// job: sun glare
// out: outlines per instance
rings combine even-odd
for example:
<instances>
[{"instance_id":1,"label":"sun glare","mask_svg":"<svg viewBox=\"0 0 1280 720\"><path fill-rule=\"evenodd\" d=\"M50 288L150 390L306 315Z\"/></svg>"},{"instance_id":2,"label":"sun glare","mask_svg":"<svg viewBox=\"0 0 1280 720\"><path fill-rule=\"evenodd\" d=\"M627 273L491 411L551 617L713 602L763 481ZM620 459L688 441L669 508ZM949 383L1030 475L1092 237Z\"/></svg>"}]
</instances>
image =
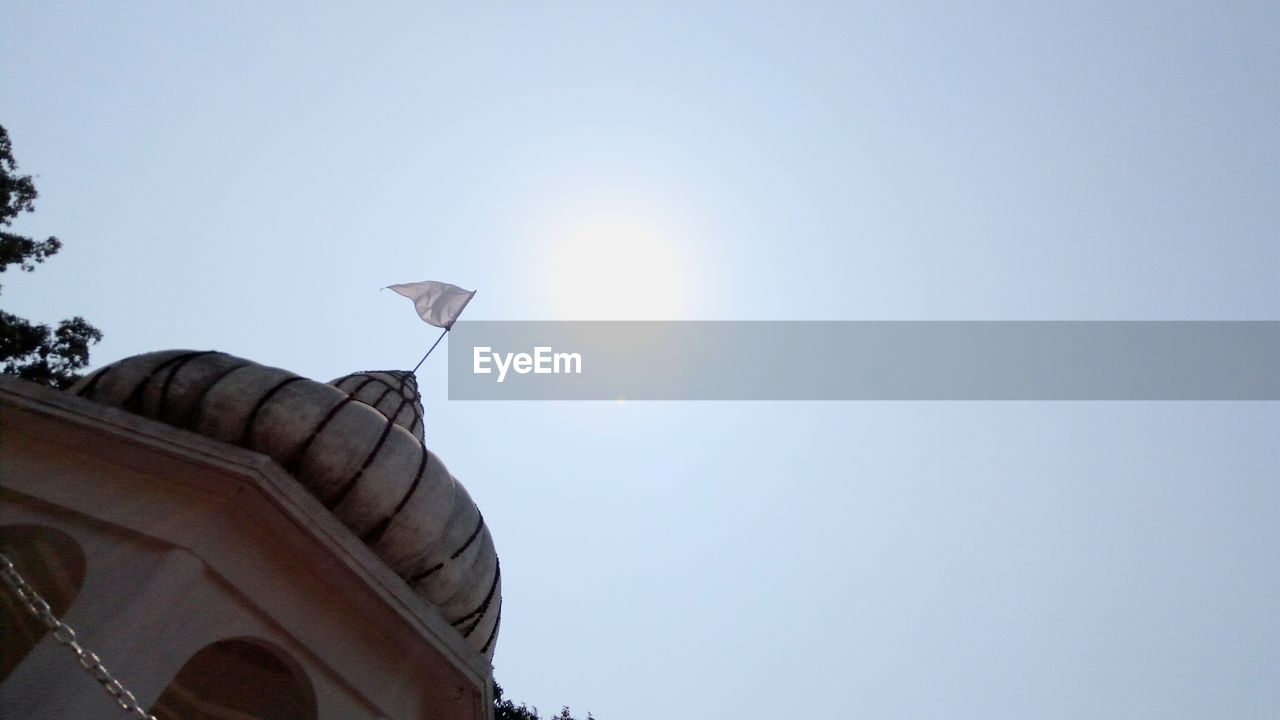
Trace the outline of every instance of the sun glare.
<instances>
[{"instance_id":1,"label":"sun glare","mask_svg":"<svg viewBox=\"0 0 1280 720\"><path fill-rule=\"evenodd\" d=\"M552 305L558 318L568 320L662 320L679 319L685 302L685 280L683 263L670 238L643 223L627 218L602 218L580 224L558 239L552 252L550 270Z\"/></svg>"}]
</instances>

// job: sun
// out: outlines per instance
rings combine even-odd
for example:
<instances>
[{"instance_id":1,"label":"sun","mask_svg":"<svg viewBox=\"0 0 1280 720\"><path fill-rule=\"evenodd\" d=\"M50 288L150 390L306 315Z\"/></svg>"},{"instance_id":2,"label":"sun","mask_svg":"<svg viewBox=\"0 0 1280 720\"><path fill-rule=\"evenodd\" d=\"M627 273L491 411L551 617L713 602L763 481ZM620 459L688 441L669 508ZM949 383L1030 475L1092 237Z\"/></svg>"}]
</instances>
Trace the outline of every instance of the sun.
<instances>
[{"instance_id":1,"label":"sun","mask_svg":"<svg viewBox=\"0 0 1280 720\"><path fill-rule=\"evenodd\" d=\"M678 320L684 308L686 291L684 263L669 235L632 217L597 217L582 222L568 230L554 244L550 260L551 299L554 312L560 320Z\"/></svg>"}]
</instances>

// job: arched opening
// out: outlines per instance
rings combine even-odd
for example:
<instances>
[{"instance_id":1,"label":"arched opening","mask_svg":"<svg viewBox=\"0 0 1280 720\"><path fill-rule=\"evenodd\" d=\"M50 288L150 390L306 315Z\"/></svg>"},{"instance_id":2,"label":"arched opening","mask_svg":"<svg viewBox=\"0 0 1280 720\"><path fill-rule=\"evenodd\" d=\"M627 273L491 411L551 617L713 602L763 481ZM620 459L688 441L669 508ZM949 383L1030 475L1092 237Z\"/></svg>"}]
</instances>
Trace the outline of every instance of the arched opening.
<instances>
[{"instance_id":1,"label":"arched opening","mask_svg":"<svg viewBox=\"0 0 1280 720\"><path fill-rule=\"evenodd\" d=\"M15 569L27 584L48 603L53 614L60 619L65 615L83 585L86 569L85 556L79 544L68 534L52 528L34 525L0 526L0 552L12 562ZM49 631L48 627L28 610L14 591L7 586L0 586L0 673L0 682L4 681Z\"/></svg>"},{"instance_id":2,"label":"arched opening","mask_svg":"<svg viewBox=\"0 0 1280 720\"><path fill-rule=\"evenodd\" d=\"M259 640L242 638L219 641L206 646L192 656L165 689L149 711L159 720L312 720L316 717L314 689L299 665L284 652Z\"/></svg>"}]
</instances>

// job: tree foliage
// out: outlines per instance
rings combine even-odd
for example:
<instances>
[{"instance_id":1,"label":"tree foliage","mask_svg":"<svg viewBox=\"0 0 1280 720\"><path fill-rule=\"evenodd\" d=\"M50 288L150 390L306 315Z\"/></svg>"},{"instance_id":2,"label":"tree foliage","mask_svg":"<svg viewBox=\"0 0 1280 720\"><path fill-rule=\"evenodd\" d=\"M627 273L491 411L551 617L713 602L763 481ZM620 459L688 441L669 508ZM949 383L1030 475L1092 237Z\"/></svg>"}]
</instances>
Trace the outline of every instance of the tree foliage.
<instances>
[{"instance_id":1,"label":"tree foliage","mask_svg":"<svg viewBox=\"0 0 1280 720\"><path fill-rule=\"evenodd\" d=\"M494 687L494 720L543 720L535 707L530 707L523 703L516 705L513 701L504 699L502 687L495 682ZM575 720L568 706L564 706L559 713L553 716L549 716L546 720ZM595 720L589 712L584 720Z\"/></svg>"},{"instance_id":2,"label":"tree foliage","mask_svg":"<svg viewBox=\"0 0 1280 720\"><path fill-rule=\"evenodd\" d=\"M78 378L77 372L88 365L90 345L101 340L103 334L81 317L61 321L56 329L43 324L36 324L0 309L0 371L59 388L68 386ZM9 231L11 224L22 212L33 212L38 193L30 175L20 175L7 130L0 125L0 273L17 264L22 271L30 272L61 248L61 242L54 236L40 241Z\"/></svg>"}]
</instances>

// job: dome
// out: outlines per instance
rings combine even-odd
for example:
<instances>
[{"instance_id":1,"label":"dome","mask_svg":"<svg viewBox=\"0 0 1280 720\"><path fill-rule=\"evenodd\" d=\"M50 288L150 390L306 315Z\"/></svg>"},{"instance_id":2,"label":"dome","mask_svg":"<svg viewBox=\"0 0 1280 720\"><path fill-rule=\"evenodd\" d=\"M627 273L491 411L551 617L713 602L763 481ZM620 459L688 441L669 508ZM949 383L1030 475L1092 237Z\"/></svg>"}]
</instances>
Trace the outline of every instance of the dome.
<instances>
[{"instance_id":1,"label":"dome","mask_svg":"<svg viewBox=\"0 0 1280 720\"><path fill-rule=\"evenodd\" d=\"M501 601L500 569L493 541L477 506L440 459L422 444L422 410L412 373L393 371L357 373L326 384L220 352L172 350L134 356L109 365L76 383L70 392L267 455L289 472L417 593L437 608L475 650L491 659L498 630Z\"/></svg>"},{"instance_id":2,"label":"dome","mask_svg":"<svg viewBox=\"0 0 1280 720\"><path fill-rule=\"evenodd\" d=\"M424 443L423 412L415 375L408 371L365 371L351 374L332 380L329 384L339 388L355 399L372 407L388 419L406 429L420 441Z\"/></svg>"}]
</instances>

